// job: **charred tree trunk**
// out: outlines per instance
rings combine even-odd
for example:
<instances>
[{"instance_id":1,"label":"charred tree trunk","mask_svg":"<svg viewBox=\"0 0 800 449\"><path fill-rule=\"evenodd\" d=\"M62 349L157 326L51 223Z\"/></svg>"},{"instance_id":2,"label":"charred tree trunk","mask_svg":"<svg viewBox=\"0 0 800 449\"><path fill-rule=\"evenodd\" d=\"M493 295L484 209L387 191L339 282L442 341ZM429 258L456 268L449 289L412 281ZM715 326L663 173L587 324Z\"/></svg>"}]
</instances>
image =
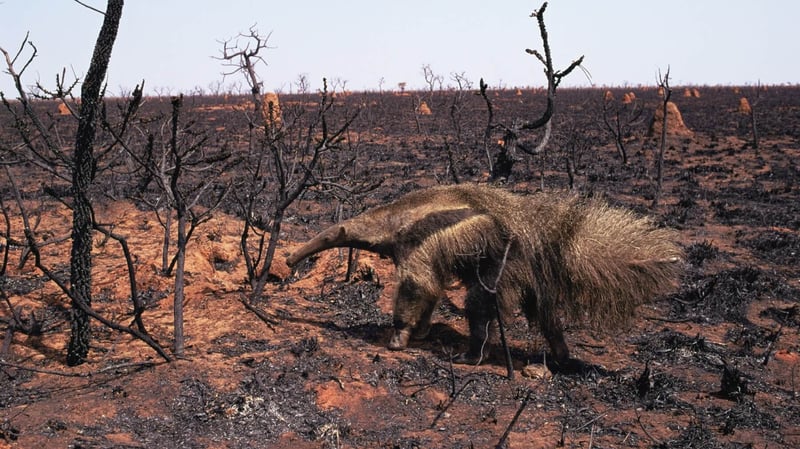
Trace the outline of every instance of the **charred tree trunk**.
<instances>
[{"instance_id":1,"label":"charred tree trunk","mask_svg":"<svg viewBox=\"0 0 800 449\"><path fill-rule=\"evenodd\" d=\"M182 357L184 350L183 312L185 259L187 238L186 228L187 224L187 205L182 195L178 184L183 166L182 156L178 149L178 132L179 118L183 100L183 95L172 98L172 130L170 146L174 159L174 165L170 183L171 195L174 203L173 207L176 212L178 221L177 226L177 253L175 259L176 263L175 288L173 307L174 345L173 349L176 356Z\"/></svg>"},{"instance_id":2,"label":"charred tree trunk","mask_svg":"<svg viewBox=\"0 0 800 449\"><path fill-rule=\"evenodd\" d=\"M184 291L185 258L187 238L186 234L187 220L185 214L179 214L178 220L177 253L177 262L175 280L174 307L174 352L176 356L182 357L184 352L183 307Z\"/></svg>"},{"instance_id":3,"label":"charred tree trunk","mask_svg":"<svg viewBox=\"0 0 800 449\"><path fill-rule=\"evenodd\" d=\"M493 105L487 94L488 85L485 83L483 78L481 78L479 83L480 93L487 107L487 124L483 136L483 145L487 158L489 173L493 174L494 170L492 160L490 149L490 145L492 134L494 127L494 110Z\"/></svg>"},{"instance_id":4,"label":"charred tree trunk","mask_svg":"<svg viewBox=\"0 0 800 449\"><path fill-rule=\"evenodd\" d=\"M81 106L76 139L72 183L73 207L72 245L70 261L70 287L72 295L71 334L67 354L67 365L72 366L82 364L87 359L91 338L89 316L80 306L90 307L92 298L91 288L93 212L88 190L93 181L96 162L93 150L96 131L96 122L101 100L101 93L111 54L117 34L124 2L123 0L108 0L104 21L97 39L92 60L82 87L81 96Z\"/></svg>"},{"instance_id":5,"label":"charred tree trunk","mask_svg":"<svg viewBox=\"0 0 800 449\"><path fill-rule=\"evenodd\" d=\"M0 277L4 277L6 274L6 269L8 264L10 248L11 227L11 223L9 214L4 201L0 197L0 210L3 216L5 225L4 236L6 243L2 250L2 262L0 262Z\"/></svg>"},{"instance_id":6,"label":"charred tree trunk","mask_svg":"<svg viewBox=\"0 0 800 449\"><path fill-rule=\"evenodd\" d=\"M503 137L502 141L503 143L492 165L491 177L492 181L505 181L509 179L512 173L513 167L516 161L514 150L517 146L518 137L516 133L510 130L507 130Z\"/></svg>"}]
</instances>

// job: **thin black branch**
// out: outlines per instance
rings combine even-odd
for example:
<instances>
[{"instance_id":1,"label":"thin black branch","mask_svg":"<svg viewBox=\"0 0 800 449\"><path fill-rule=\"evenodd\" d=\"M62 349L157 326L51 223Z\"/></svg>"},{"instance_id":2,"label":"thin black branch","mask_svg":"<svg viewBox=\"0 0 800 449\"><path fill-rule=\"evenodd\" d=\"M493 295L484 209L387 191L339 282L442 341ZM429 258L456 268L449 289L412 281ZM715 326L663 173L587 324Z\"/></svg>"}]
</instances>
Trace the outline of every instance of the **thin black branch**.
<instances>
[{"instance_id":1,"label":"thin black branch","mask_svg":"<svg viewBox=\"0 0 800 449\"><path fill-rule=\"evenodd\" d=\"M511 431L516 424L520 416L524 410L527 406L530 400L532 395L532 391L528 390L523 400L515 414L495 447L497 449L501 449L505 448L505 443L509 436Z\"/></svg>"},{"instance_id":2,"label":"thin black branch","mask_svg":"<svg viewBox=\"0 0 800 449\"><path fill-rule=\"evenodd\" d=\"M144 311L144 307L139 297L136 282L136 271L132 256L128 246L127 241L124 237L114 233L110 230L95 222L93 226L95 230L100 232L119 243L122 249L126 262L130 287L131 300L134 308L134 320L140 332L147 334L146 329L142 321L141 316Z\"/></svg>"},{"instance_id":3,"label":"thin black branch","mask_svg":"<svg viewBox=\"0 0 800 449\"><path fill-rule=\"evenodd\" d=\"M469 378L458 390L453 392L450 397L448 402L439 412L432 422L429 428L434 428L439 420L444 416L449 409L455 402L458 397L472 382L476 380L475 378Z\"/></svg>"},{"instance_id":4,"label":"thin black branch","mask_svg":"<svg viewBox=\"0 0 800 449\"><path fill-rule=\"evenodd\" d=\"M104 16L106 15L105 12L85 3L79 0L72 0L74 1L82 6L86 7L86 8L98 13Z\"/></svg>"},{"instance_id":5,"label":"thin black branch","mask_svg":"<svg viewBox=\"0 0 800 449\"><path fill-rule=\"evenodd\" d=\"M501 310L497 293L497 288L507 263L509 253L513 240L510 239L506 245L500 267L492 288L489 288L482 280L478 272L477 277L482 287L493 296L497 321L502 345L504 350L507 372L507 376L510 380L514 378L514 374L513 365L510 352L505 333L505 327L503 321ZM479 264L475 269L479 269ZM487 336L488 339L488 331Z\"/></svg>"},{"instance_id":6,"label":"thin black branch","mask_svg":"<svg viewBox=\"0 0 800 449\"><path fill-rule=\"evenodd\" d=\"M279 323L278 321L270 317L265 313L258 308L252 305L244 296L240 297L240 301L244 306L248 310L252 312L260 319L271 328L273 328L273 325L278 325Z\"/></svg>"},{"instance_id":7,"label":"thin black branch","mask_svg":"<svg viewBox=\"0 0 800 449\"><path fill-rule=\"evenodd\" d=\"M53 375L65 377L89 378L112 371L131 368L138 369L153 367L158 365L158 363L149 361L143 362L129 362L116 364L94 371L77 373L52 370L32 367L10 362L0 359L0 365L37 373Z\"/></svg>"}]
</instances>

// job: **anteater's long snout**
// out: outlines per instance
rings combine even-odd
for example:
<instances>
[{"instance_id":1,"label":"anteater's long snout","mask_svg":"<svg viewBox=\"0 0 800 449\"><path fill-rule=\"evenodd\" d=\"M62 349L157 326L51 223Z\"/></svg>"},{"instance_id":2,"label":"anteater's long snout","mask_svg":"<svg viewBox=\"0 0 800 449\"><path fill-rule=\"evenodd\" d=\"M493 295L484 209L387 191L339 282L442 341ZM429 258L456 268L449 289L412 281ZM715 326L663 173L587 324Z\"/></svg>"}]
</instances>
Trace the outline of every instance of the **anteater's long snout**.
<instances>
[{"instance_id":1,"label":"anteater's long snout","mask_svg":"<svg viewBox=\"0 0 800 449\"><path fill-rule=\"evenodd\" d=\"M345 244L345 238L346 232L344 226L338 225L334 225L323 231L287 257L286 262L289 267L293 267L309 256L328 249L341 246Z\"/></svg>"}]
</instances>

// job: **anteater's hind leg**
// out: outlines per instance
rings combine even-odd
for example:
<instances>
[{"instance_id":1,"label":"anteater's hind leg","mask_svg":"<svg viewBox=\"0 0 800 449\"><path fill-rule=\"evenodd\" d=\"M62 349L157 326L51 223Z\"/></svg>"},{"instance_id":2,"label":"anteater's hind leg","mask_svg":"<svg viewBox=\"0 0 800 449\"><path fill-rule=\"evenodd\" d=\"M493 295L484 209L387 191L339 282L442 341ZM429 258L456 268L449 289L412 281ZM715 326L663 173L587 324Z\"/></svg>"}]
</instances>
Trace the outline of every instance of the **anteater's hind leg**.
<instances>
[{"instance_id":1,"label":"anteater's hind leg","mask_svg":"<svg viewBox=\"0 0 800 449\"><path fill-rule=\"evenodd\" d=\"M547 341L550 347L551 355L554 366L566 367L570 358L569 350L566 344L561 326L557 318L547 320L539 319L539 326L544 337Z\"/></svg>"},{"instance_id":2,"label":"anteater's hind leg","mask_svg":"<svg viewBox=\"0 0 800 449\"><path fill-rule=\"evenodd\" d=\"M543 312L539 306L536 296L532 293L528 293L523 308L530 325L537 325L548 344L550 348L550 356L554 366L566 366L570 358L569 350L566 344L564 337L561 323L559 318L556 314L552 313Z\"/></svg>"}]
</instances>

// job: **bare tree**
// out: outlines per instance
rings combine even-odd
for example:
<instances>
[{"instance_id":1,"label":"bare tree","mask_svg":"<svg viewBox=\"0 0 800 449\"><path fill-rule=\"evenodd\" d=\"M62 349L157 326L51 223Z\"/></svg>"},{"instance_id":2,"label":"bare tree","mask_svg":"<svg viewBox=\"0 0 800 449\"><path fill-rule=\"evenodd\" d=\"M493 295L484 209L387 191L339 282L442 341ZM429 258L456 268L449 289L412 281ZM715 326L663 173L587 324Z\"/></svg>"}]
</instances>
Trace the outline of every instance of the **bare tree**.
<instances>
[{"instance_id":1,"label":"bare tree","mask_svg":"<svg viewBox=\"0 0 800 449\"><path fill-rule=\"evenodd\" d=\"M308 77L306 74L299 74L295 83L297 90L296 94L306 94L310 91Z\"/></svg>"},{"instance_id":2,"label":"bare tree","mask_svg":"<svg viewBox=\"0 0 800 449\"><path fill-rule=\"evenodd\" d=\"M548 4L546 1L539 9L531 13L530 17L535 18L538 24L544 54L535 49L525 49L526 53L535 56L544 66L544 71L548 84L546 109L538 119L531 121L521 121L505 128L503 139L504 143L493 167L492 179L506 179L510 176L513 165L516 160L515 152L517 148L530 155L538 155L543 152L550 138L552 130L552 118L555 112L556 89L564 77L568 75L576 68L580 66L583 60L583 55L575 60L565 70L557 71L553 68L553 64L548 35L544 20L544 14ZM530 148L521 142L519 135L521 131L529 131L544 128L544 134L536 148Z\"/></svg>"},{"instance_id":3,"label":"bare tree","mask_svg":"<svg viewBox=\"0 0 800 449\"><path fill-rule=\"evenodd\" d=\"M451 121L451 125L455 133L456 140L460 142L463 138L462 134L463 128L462 122L465 103L465 99L472 89L472 82L468 80L464 72L459 73L453 72L450 77L455 83L455 87L449 109L449 113Z\"/></svg>"},{"instance_id":4,"label":"bare tree","mask_svg":"<svg viewBox=\"0 0 800 449\"><path fill-rule=\"evenodd\" d=\"M428 101L432 103L435 90L438 83L439 89L441 90L443 82L443 76L435 74L433 70L429 64L423 64L422 67L423 76L427 87L428 93Z\"/></svg>"},{"instance_id":5,"label":"bare tree","mask_svg":"<svg viewBox=\"0 0 800 449\"><path fill-rule=\"evenodd\" d=\"M226 75L242 73L250 86L254 108L250 124L251 135L249 152L245 166L249 174L236 189L236 197L245 221L241 239L241 247L247 267L249 283L252 289L251 301L261 296L268 279L286 211L306 189L318 182L313 174L324 155L338 148L346 136L346 132L357 116L357 112L343 119L334 127L329 119L336 103L328 90L327 80L323 79L323 86L316 109L309 114L300 111L292 117L283 117L277 114L276 104L263 105L262 85L256 69L259 62L264 62L261 52L266 49L269 36L261 36L257 30L251 27L248 33L240 33L235 39L224 41L221 59L225 65L231 69ZM250 244L251 233L259 238L257 243ZM270 236L265 246L266 230Z\"/></svg>"},{"instance_id":6,"label":"bare tree","mask_svg":"<svg viewBox=\"0 0 800 449\"><path fill-rule=\"evenodd\" d=\"M757 152L759 148L759 134L757 125L756 110L761 98L762 87L759 80L754 89L753 95L748 100L750 108L749 114L751 131L753 139L752 144L753 149Z\"/></svg>"},{"instance_id":7,"label":"bare tree","mask_svg":"<svg viewBox=\"0 0 800 449\"><path fill-rule=\"evenodd\" d=\"M628 155L626 145L626 139L630 134L632 128L641 122L643 109L639 101L635 99L628 103L616 102L612 96L604 94L602 101L602 119L606 129L612 136L617 150L622 160L623 165L628 165Z\"/></svg>"},{"instance_id":8,"label":"bare tree","mask_svg":"<svg viewBox=\"0 0 800 449\"><path fill-rule=\"evenodd\" d=\"M661 105L663 118L661 130L661 139L656 161L656 181L655 192L652 207L654 208L659 205L663 181L663 162L666 149L666 144L668 120L668 106L672 92L669 82L670 71L669 66L664 74L659 70L657 81L659 89L661 93Z\"/></svg>"},{"instance_id":9,"label":"bare tree","mask_svg":"<svg viewBox=\"0 0 800 449\"><path fill-rule=\"evenodd\" d=\"M348 81L339 77L331 79L330 83L329 88L331 92L335 92L346 93L346 85Z\"/></svg>"},{"instance_id":10,"label":"bare tree","mask_svg":"<svg viewBox=\"0 0 800 449\"><path fill-rule=\"evenodd\" d=\"M580 174L584 165L582 162L583 157L597 144L597 134L585 128L574 120L567 120L567 122L559 127L559 138L561 150L561 156L566 166L566 172L568 176L569 188L571 190L576 188L576 177Z\"/></svg>"},{"instance_id":11,"label":"bare tree","mask_svg":"<svg viewBox=\"0 0 800 449\"><path fill-rule=\"evenodd\" d=\"M461 182L459 174L460 167L467 158L467 148L472 147L469 143L465 142L464 123L464 111L468 97L472 92L472 84L467 78L464 72L459 73L453 72L450 77L455 83L454 88L450 89L451 97L449 108L449 115L452 132L452 139L445 137L444 145L447 153L447 159L446 174L449 174L453 183L458 184Z\"/></svg>"},{"instance_id":12,"label":"bare tree","mask_svg":"<svg viewBox=\"0 0 800 449\"><path fill-rule=\"evenodd\" d=\"M229 191L230 183L219 182L222 175L237 163L225 146L217 150L208 149L206 134L193 131L191 122L185 126L181 124L184 96L180 95L171 99L171 115L168 121L169 134L160 139L160 152L156 152L156 139L153 133L149 134L146 145L141 154L129 146L124 146L130 155L144 170L144 183L139 185L142 192L153 180L158 187L153 200L143 196L139 198L154 211L164 231L162 255L162 273L169 276L175 270L174 296L173 301L174 353L180 357L184 350L183 311L185 276L184 268L188 242L196 229L203 223L210 219ZM168 257L172 249L171 236L173 232L173 215L177 218L175 251L173 257Z\"/></svg>"},{"instance_id":13,"label":"bare tree","mask_svg":"<svg viewBox=\"0 0 800 449\"><path fill-rule=\"evenodd\" d=\"M110 152L114 145L110 145L100 154L95 153L96 128L103 101L104 81L118 29L124 2L120 0L108 0L103 22L95 46L91 62L81 88L80 109L73 112L78 121L73 153L69 155L62 151L58 141L33 110L21 81L21 76L36 56L36 47L26 38L17 53L12 58L7 51L3 50L9 73L14 81L19 98L22 112L18 113L3 95L3 102L12 114L25 144L27 159L60 179L69 182L69 193L72 197L72 245L70 260L70 281L68 287L56 279L50 278L61 286L72 301L71 324L71 335L67 351L67 363L72 366L84 363L88 354L91 337L89 317L98 317L91 309L92 295L92 232L101 228L94 220L90 190L99 169L99 159ZM71 95L71 89L62 78L57 78L57 88L52 94L63 101ZM32 48L32 54L19 71L14 69L26 46ZM31 233L27 239L32 251L39 252L36 241ZM140 97L131 103L131 113L136 111ZM37 267L48 273L41 263L37 255ZM30 122L33 126L33 133L27 126ZM36 142L39 138L43 143L43 148Z\"/></svg>"}]
</instances>

